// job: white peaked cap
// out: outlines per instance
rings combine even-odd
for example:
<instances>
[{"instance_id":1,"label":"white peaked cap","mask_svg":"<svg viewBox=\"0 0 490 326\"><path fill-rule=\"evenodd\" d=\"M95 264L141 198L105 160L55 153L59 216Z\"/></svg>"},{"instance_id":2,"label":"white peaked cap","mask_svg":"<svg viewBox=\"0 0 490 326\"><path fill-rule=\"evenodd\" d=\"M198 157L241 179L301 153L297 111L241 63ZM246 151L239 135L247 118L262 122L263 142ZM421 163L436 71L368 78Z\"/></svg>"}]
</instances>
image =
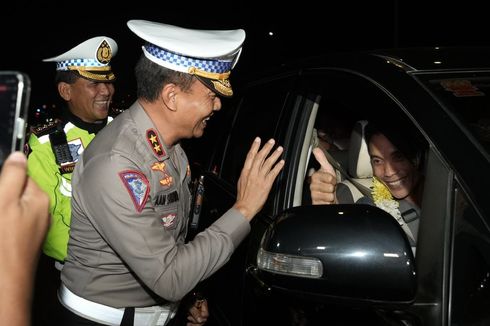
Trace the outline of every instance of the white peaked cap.
<instances>
[{"instance_id":1,"label":"white peaked cap","mask_svg":"<svg viewBox=\"0 0 490 326\"><path fill-rule=\"evenodd\" d=\"M239 57L245 37L244 29L226 30L205 30L189 29L171 25L143 20L130 20L127 24L130 30L148 43L143 46L143 52L146 57L153 62L169 69L194 75L210 89L224 96L231 96L233 92L229 80L229 76Z\"/></svg>"},{"instance_id":2,"label":"white peaked cap","mask_svg":"<svg viewBox=\"0 0 490 326\"><path fill-rule=\"evenodd\" d=\"M45 62L57 62L57 70L62 71L70 71L77 72L80 76L91 80L100 81L111 81L115 79L115 77L111 69L110 62L117 53L118 49L117 43L112 38L104 36L97 36L83 42L66 52L57 56L42 60Z\"/></svg>"}]
</instances>

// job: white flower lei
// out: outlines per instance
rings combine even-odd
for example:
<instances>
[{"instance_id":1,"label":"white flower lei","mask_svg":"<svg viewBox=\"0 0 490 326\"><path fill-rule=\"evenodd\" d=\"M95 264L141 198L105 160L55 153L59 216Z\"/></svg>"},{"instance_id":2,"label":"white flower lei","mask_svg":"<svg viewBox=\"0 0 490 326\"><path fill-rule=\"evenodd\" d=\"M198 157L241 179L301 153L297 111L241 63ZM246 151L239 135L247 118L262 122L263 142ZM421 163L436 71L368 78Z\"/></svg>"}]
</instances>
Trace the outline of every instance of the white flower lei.
<instances>
[{"instance_id":1,"label":"white flower lei","mask_svg":"<svg viewBox=\"0 0 490 326\"><path fill-rule=\"evenodd\" d=\"M373 177L373 186L371 194L372 194L373 200L376 206L382 209L387 212L391 215L398 221L400 225L404 224L399 208L399 202L395 200L386 186L380 181L375 177Z\"/></svg>"}]
</instances>

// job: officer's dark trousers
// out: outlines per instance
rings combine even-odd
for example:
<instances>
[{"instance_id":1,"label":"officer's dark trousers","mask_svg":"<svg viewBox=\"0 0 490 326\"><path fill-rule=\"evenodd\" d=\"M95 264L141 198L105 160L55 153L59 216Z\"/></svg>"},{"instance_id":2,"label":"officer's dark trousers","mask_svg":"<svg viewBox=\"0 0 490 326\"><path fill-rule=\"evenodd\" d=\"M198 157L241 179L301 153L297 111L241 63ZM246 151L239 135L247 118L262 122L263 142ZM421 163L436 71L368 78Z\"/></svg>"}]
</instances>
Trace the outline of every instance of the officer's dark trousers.
<instances>
[{"instance_id":1,"label":"officer's dark trousers","mask_svg":"<svg viewBox=\"0 0 490 326\"><path fill-rule=\"evenodd\" d=\"M61 282L60 277L60 271L55 268L55 261L51 257L41 254L39 261L35 279L33 295L32 312L32 326L50 326L57 325L53 322L60 314L62 310L62 306L57 299L57 292Z\"/></svg>"},{"instance_id":2,"label":"officer's dark trousers","mask_svg":"<svg viewBox=\"0 0 490 326\"><path fill-rule=\"evenodd\" d=\"M93 326L104 325L81 317L73 313L67 309L63 307L62 308L63 310L60 316L60 321L59 319L58 324L61 326Z\"/></svg>"}]
</instances>

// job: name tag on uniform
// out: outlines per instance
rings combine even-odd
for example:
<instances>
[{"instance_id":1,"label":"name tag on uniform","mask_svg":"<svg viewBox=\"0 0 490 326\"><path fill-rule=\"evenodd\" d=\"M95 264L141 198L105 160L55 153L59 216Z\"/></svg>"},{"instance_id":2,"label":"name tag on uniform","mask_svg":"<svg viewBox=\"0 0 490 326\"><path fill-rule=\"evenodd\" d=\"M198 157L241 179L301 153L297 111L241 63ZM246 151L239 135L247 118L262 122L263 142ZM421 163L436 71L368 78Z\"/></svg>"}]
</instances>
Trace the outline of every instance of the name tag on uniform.
<instances>
[{"instance_id":1,"label":"name tag on uniform","mask_svg":"<svg viewBox=\"0 0 490 326\"><path fill-rule=\"evenodd\" d=\"M178 201L179 199L179 197L177 191L173 191L173 192L166 194L161 193L157 195L154 205L157 206L162 206L171 204Z\"/></svg>"}]
</instances>

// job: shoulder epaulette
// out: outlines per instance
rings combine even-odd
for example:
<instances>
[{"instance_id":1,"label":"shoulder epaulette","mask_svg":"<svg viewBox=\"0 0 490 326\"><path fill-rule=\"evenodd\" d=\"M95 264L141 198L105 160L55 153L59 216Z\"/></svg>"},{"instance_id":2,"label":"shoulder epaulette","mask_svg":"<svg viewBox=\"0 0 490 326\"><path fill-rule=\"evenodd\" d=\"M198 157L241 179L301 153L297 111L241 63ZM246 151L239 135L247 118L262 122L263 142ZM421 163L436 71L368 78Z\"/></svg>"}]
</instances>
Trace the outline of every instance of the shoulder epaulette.
<instances>
[{"instance_id":1,"label":"shoulder epaulette","mask_svg":"<svg viewBox=\"0 0 490 326\"><path fill-rule=\"evenodd\" d=\"M58 119L54 119L54 120L40 124L35 126L31 126L30 131L38 137L49 134L57 130L57 127L62 124L62 120Z\"/></svg>"}]
</instances>

